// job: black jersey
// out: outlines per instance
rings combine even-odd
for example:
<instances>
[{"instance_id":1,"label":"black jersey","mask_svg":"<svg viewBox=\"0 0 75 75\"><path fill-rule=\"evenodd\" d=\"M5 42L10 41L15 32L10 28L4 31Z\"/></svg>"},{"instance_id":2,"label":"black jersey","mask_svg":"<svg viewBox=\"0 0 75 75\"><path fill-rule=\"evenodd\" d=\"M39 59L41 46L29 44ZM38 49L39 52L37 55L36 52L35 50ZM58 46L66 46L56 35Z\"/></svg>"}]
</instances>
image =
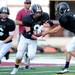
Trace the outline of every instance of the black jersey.
<instances>
[{"instance_id":1,"label":"black jersey","mask_svg":"<svg viewBox=\"0 0 75 75\"><path fill-rule=\"evenodd\" d=\"M0 40L4 40L9 37L9 32L16 30L15 29L15 25L14 21L8 18L7 17L5 21L2 21L2 19L0 19Z\"/></svg>"},{"instance_id":2,"label":"black jersey","mask_svg":"<svg viewBox=\"0 0 75 75\"><path fill-rule=\"evenodd\" d=\"M64 13L59 19L59 22L62 27L74 33L75 33L75 15L71 12L66 12L68 13Z\"/></svg>"},{"instance_id":3,"label":"black jersey","mask_svg":"<svg viewBox=\"0 0 75 75\"><path fill-rule=\"evenodd\" d=\"M31 35L32 35L34 30L34 26L38 24L41 25L46 21L49 20L49 16L48 13L43 12L43 14L39 17L35 19L33 19L33 14L29 14L23 17L22 21L23 23L23 25L30 27L31 27L31 31L27 32L24 31L23 33L24 37L29 38L27 39L31 39Z\"/></svg>"}]
</instances>

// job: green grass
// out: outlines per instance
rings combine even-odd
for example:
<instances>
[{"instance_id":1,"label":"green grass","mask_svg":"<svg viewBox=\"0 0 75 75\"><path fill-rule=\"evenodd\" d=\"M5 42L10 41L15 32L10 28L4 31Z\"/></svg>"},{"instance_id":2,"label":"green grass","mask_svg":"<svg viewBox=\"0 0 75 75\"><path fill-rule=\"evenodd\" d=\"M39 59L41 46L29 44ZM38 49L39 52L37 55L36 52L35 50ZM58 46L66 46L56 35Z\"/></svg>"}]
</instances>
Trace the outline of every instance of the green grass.
<instances>
[{"instance_id":1,"label":"green grass","mask_svg":"<svg viewBox=\"0 0 75 75\"><path fill-rule=\"evenodd\" d=\"M24 70L26 69L23 70L19 69L19 71L15 74L18 75L62 75L60 74L55 74L63 67L61 66L41 66L37 67L33 67L33 68L29 70ZM0 67L0 75L10 75L11 70L12 72L13 67ZM75 75L75 66L72 66L68 69L70 69L70 72L65 74L61 74L64 75Z\"/></svg>"},{"instance_id":2,"label":"green grass","mask_svg":"<svg viewBox=\"0 0 75 75\"><path fill-rule=\"evenodd\" d=\"M71 65L73 66L70 66L69 70L70 68L70 72L65 74L55 74L60 70L62 70L60 69L64 66L36 66L29 70L21 70L21 69L15 74L18 75L75 75L75 66ZM45 59L47 58L51 59L50 58L52 59L53 58L65 58L64 53L53 53L55 54L49 53L51 54L37 54L36 57ZM12 72L13 67L0 67L0 75L10 75L11 70ZM15 54L11 54L10 57L11 59L15 57ZM10 66L11 66L11 65L10 64Z\"/></svg>"}]
</instances>

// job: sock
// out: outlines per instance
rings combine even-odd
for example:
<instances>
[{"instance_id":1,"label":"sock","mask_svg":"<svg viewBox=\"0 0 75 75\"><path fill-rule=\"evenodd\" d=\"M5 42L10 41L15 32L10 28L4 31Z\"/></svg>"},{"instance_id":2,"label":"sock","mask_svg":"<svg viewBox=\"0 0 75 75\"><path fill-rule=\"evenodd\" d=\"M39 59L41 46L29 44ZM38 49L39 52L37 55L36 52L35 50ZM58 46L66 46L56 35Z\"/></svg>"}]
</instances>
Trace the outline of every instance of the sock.
<instances>
[{"instance_id":1,"label":"sock","mask_svg":"<svg viewBox=\"0 0 75 75\"><path fill-rule=\"evenodd\" d=\"M15 63L15 68L18 68L20 66L16 64Z\"/></svg>"},{"instance_id":2,"label":"sock","mask_svg":"<svg viewBox=\"0 0 75 75\"><path fill-rule=\"evenodd\" d=\"M64 69L65 68L69 68L69 62L66 62Z\"/></svg>"},{"instance_id":3,"label":"sock","mask_svg":"<svg viewBox=\"0 0 75 75\"><path fill-rule=\"evenodd\" d=\"M15 68L18 68L20 63L21 63L21 59L16 59Z\"/></svg>"}]
</instances>

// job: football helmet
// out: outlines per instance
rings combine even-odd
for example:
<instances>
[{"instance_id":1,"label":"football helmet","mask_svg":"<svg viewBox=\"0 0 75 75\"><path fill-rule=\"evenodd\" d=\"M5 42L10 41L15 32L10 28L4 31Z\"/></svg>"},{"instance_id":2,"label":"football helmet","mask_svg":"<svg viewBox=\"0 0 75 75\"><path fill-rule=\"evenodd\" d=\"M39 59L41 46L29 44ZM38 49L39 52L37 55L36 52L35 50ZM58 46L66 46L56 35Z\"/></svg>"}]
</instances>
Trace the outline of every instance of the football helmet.
<instances>
[{"instance_id":1,"label":"football helmet","mask_svg":"<svg viewBox=\"0 0 75 75\"><path fill-rule=\"evenodd\" d=\"M1 7L0 12L1 13L5 13L9 15L10 14L9 9L8 7Z\"/></svg>"},{"instance_id":2,"label":"football helmet","mask_svg":"<svg viewBox=\"0 0 75 75\"><path fill-rule=\"evenodd\" d=\"M31 6L33 7L31 8L33 13L42 12L42 8L39 4L35 4Z\"/></svg>"},{"instance_id":3,"label":"football helmet","mask_svg":"<svg viewBox=\"0 0 75 75\"><path fill-rule=\"evenodd\" d=\"M70 7L69 7L68 3L64 2L60 2L62 3L57 4L56 9L57 12L62 15L64 13L70 11Z\"/></svg>"}]
</instances>

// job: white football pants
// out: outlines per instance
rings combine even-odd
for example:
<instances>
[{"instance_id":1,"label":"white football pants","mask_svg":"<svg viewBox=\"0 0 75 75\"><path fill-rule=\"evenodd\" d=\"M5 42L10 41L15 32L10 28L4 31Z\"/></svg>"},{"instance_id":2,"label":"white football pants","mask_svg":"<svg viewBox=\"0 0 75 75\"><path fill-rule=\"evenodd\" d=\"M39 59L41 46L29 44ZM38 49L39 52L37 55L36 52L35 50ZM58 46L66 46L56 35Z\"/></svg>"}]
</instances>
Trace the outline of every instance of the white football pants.
<instances>
[{"instance_id":1,"label":"white football pants","mask_svg":"<svg viewBox=\"0 0 75 75\"><path fill-rule=\"evenodd\" d=\"M25 38L22 34L20 38L20 39L17 50L16 59L22 59L23 56L26 51L27 53L27 54L29 58L29 59L33 59L35 57L37 48L37 42L38 41ZM27 50L28 50L28 51L27 52Z\"/></svg>"},{"instance_id":2,"label":"white football pants","mask_svg":"<svg viewBox=\"0 0 75 75\"><path fill-rule=\"evenodd\" d=\"M66 50L69 52L71 52L75 50L75 37L72 38L72 39L66 47Z\"/></svg>"},{"instance_id":3,"label":"white football pants","mask_svg":"<svg viewBox=\"0 0 75 75\"><path fill-rule=\"evenodd\" d=\"M10 43L6 43L0 46L0 61L4 56L9 50L12 46L12 45L11 41Z\"/></svg>"}]
</instances>

